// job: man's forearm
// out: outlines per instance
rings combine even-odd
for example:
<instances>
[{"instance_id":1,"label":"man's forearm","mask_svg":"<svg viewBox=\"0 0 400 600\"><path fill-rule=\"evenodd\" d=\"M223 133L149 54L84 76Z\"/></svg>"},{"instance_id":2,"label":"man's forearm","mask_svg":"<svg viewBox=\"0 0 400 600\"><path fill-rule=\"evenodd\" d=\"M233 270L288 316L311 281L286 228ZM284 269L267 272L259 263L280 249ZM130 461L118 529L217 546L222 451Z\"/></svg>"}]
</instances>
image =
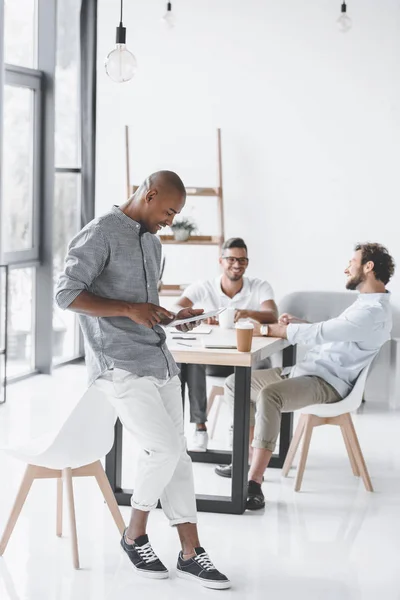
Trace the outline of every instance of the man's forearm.
<instances>
[{"instance_id":1,"label":"man's forearm","mask_svg":"<svg viewBox=\"0 0 400 600\"><path fill-rule=\"evenodd\" d=\"M97 317L119 317L128 316L129 309L133 304L124 301L109 299L98 296L84 290L83 290L72 303L68 306L68 310L87 315Z\"/></svg>"},{"instance_id":2,"label":"man's forearm","mask_svg":"<svg viewBox=\"0 0 400 600\"><path fill-rule=\"evenodd\" d=\"M287 339L287 325L276 323L272 323L274 324L268 324L268 337L273 337Z\"/></svg>"},{"instance_id":3,"label":"man's forearm","mask_svg":"<svg viewBox=\"0 0 400 600\"><path fill-rule=\"evenodd\" d=\"M276 323L278 319L277 320L277 315L274 311L270 310L266 310L264 311L248 311L249 317L250 318L260 323L261 324L269 324Z\"/></svg>"}]
</instances>

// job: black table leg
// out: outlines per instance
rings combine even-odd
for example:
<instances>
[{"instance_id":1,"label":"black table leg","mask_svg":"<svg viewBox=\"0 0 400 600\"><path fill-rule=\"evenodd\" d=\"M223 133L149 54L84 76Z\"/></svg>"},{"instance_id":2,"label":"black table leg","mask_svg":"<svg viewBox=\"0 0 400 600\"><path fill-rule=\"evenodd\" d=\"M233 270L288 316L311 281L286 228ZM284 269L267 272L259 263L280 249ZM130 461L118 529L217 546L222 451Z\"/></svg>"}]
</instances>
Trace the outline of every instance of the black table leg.
<instances>
[{"instance_id":1,"label":"black table leg","mask_svg":"<svg viewBox=\"0 0 400 600\"><path fill-rule=\"evenodd\" d=\"M122 451L123 429L122 424L119 419L117 419L114 430L115 434L114 439L114 443L105 460L105 471L109 480L112 490L117 497L117 493L121 493L122 461Z\"/></svg>"},{"instance_id":2,"label":"black table leg","mask_svg":"<svg viewBox=\"0 0 400 600\"><path fill-rule=\"evenodd\" d=\"M185 408L185 399L186 393L187 377L188 365L184 363L180 363L178 366L180 369L180 375L179 375L181 383L181 389L183 408L183 412Z\"/></svg>"},{"instance_id":3,"label":"black table leg","mask_svg":"<svg viewBox=\"0 0 400 600\"><path fill-rule=\"evenodd\" d=\"M245 509L247 493L248 463L249 435L250 397L251 368L243 367L235 367L235 392L234 415L232 466L232 512L236 514L242 514Z\"/></svg>"}]
</instances>

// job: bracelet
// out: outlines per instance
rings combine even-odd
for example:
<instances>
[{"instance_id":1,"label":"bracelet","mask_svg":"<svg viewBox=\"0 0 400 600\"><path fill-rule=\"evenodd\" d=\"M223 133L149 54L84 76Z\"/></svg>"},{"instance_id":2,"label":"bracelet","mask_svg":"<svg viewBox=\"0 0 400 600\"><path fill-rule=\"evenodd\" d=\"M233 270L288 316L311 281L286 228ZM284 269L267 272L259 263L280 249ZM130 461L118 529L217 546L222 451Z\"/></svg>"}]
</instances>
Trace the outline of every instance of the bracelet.
<instances>
[{"instance_id":1,"label":"bracelet","mask_svg":"<svg viewBox=\"0 0 400 600\"><path fill-rule=\"evenodd\" d=\"M268 336L268 325L264 324L260 326L260 334L263 336Z\"/></svg>"}]
</instances>

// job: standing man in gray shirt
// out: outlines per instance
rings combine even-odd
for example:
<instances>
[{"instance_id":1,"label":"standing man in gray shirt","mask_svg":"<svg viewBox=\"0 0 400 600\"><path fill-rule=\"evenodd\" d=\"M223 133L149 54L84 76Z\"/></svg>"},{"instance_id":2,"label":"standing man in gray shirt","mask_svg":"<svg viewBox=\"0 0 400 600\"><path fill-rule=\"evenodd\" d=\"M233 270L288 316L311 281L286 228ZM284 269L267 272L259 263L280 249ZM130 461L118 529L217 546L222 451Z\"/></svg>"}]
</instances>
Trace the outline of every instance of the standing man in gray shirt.
<instances>
[{"instance_id":1,"label":"standing man in gray shirt","mask_svg":"<svg viewBox=\"0 0 400 600\"><path fill-rule=\"evenodd\" d=\"M180 213L186 202L185 186L176 173L161 171L149 176L131 198L121 207L114 206L111 211L87 224L71 242L56 293L56 302L60 308L78 312L84 336L89 382L104 391L114 406L123 425L133 434L141 448L132 501L132 517L120 543L137 572L147 577L166 578L170 574L152 549L146 533L149 511L155 508L159 499L171 525L177 527L182 547L177 564L177 575L200 583L206 587L222 590L231 586L229 580L214 567L198 538L196 507L191 459L187 453L183 427L183 412L180 381L176 364L165 343L166 337L162 325L171 321L175 316L160 306L157 289L161 254L161 243L155 234L163 227L171 225L176 214ZM202 310L188 309L178 312L179 319L200 314Z\"/></svg>"}]
</instances>

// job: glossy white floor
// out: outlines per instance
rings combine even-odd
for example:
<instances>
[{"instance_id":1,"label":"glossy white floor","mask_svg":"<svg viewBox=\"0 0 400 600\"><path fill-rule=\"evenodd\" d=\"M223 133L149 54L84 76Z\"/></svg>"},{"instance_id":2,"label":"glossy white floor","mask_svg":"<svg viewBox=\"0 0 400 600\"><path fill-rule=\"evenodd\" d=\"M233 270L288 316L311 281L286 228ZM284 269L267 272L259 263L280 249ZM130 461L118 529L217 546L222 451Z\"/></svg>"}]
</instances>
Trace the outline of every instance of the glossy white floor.
<instances>
[{"instance_id":1,"label":"glossy white floor","mask_svg":"<svg viewBox=\"0 0 400 600\"><path fill-rule=\"evenodd\" d=\"M175 578L174 567L178 551L177 533L169 527L161 511L155 511L151 516L149 533L154 547L171 570L171 578L166 581L142 580L131 570L129 560L119 552L119 534L93 481L81 479L75 483L79 543L82 569L76 572L72 567L67 523L63 540L55 536L55 482L41 481L35 483L4 556L0 561L0 600L111 600L123 598L150 599L200 598L210 594L221 594L226 598L268 598L306 600L375 600L378 596L385 600L398 600L400 596L399 558L400 554L400 414L375 403L367 403L354 419L376 492L369 495L351 474L340 433L336 428L320 427L314 434L302 492L297 494L292 491L293 477L283 480L277 470L268 471L264 488L268 501L265 511L237 516L200 513L199 522L202 542L218 567L232 578L232 589L224 592L209 591ZM7 405L0 408L0 446L40 434L57 425L76 401L85 384L85 370L80 365L57 370L53 377L39 376L11 386ZM0 531L3 528L23 472L23 465L0 452ZM195 465L196 488L200 492L229 493L229 482L214 475L212 466ZM127 441L125 448L124 478L127 486L131 477L130 456L134 447ZM221 416L216 433L224 438L226 430L226 413ZM123 516L128 520L129 508L122 508Z\"/></svg>"}]
</instances>

